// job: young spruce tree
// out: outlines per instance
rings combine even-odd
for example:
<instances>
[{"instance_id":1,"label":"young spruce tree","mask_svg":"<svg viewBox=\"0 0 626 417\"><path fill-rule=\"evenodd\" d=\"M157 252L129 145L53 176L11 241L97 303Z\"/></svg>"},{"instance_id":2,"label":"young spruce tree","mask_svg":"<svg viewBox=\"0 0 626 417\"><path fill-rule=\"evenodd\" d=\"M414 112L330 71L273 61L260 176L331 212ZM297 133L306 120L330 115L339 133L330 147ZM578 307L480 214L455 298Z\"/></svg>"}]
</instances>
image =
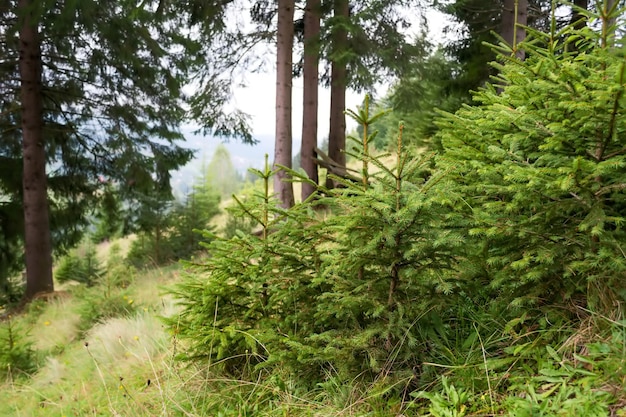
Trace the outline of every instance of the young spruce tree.
<instances>
[{"instance_id":1,"label":"young spruce tree","mask_svg":"<svg viewBox=\"0 0 626 417\"><path fill-rule=\"evenodd\" d=\"M500 48L499 81L502 91L499 95L494 86L487 86L474 96L480 106L462 108L455 114L447 114L440 124L445 153L440 160L441 167L454 167L452 179L465 197L463 205L471 208L471 225L469 233L474 239L477 256L483 266L480 277L495 296L501 297L516 306L541 304L571 300L609 312L617 312L617 304L624 301L623 277L626 272L624 217L626 212L626 148L623 143L626 132L626 59L611 22L618 16L604 13L599 1L597 11L587 13L589 21L599 22L595 29L570 26L556 32L554 22L550 34L530 30L530 39L521 45L526 51L527 59L521 62L504 46Z\"/></svg>"}]
</instances>

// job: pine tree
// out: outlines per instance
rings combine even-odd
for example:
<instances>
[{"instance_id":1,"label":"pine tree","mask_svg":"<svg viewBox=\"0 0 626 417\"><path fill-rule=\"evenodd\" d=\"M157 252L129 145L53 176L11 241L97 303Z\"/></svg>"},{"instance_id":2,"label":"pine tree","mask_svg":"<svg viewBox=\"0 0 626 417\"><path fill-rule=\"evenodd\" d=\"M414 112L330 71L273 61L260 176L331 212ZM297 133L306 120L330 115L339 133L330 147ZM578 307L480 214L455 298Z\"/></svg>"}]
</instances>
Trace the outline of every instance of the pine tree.
<instances>
[{"instance_id":1,"label":"pine tree","mask_svg":"<svg viewBox=\"0 0 626 417\"><path fill-rule=\"evenodd\" d=\"M427 343L420 331L429 322L428 313L435 309L444 310L459 299L453 295L463 286L455 277L456 252L463 242L459 233L442 225L451 215L449 207L453 200L449 190L438 187L445 173L434 172L429 158L411 161L399 141L393 169L369 153L369 146L375 134L367 130L379 115L370 117L367 107L358 113L352 113L364 126L363 138L357 139L354 154L362 163L361 180L355 183L335 177L345 188L323 191L331 195L326 198L312 198L287 210L277 207L268 189L273 172L266 166L264 171L256 171L264 187L251 199L237 200L239 215L255 219L261 229L255 234L238 233L228 240L207 234L214 239L206 248L211 256L204 265L192 265L191 273L173 291L183 307L180 314L170 318L169 323L188 348L183 355L188 359L218 363L239 377L256 379L260 372L288 372L297 376L300 384L310 387L325 380L329 368L343 378L376 379L379 375L406 377L422 358L421 347ZM321 204L334 210L334 215L319 217L312 209L311 204ZM291 175L304 181L311 179L290 170Z\"/></svg>"},{"instance_id":2,"label":"pine tree","mask_svg":"<svg viewBox=\"0 0 626 417\"><path fill-rule=\"evenodd\" d=\"M202 165L202 174L197 185L193 188L202 187L207 191L212 190L216 192L224 198L228 198L240 188L241 184L241 178L233 164L230 153L224 145L220 144L216 149L211 160L206 166Z\"/></svg>"},{"instance_id":3,"label":"pine tree","mask_svg":"<svg viewBox=\"0 0 626 417\"><path fill-rule=\"evenodd\" d=\"M208 231L203 234L210 243L203 243L210 256L203 264L188 263L189 269L185 279L172 291L184 307L180 314L167 320L180 338L186 341L185 358L218 363L228 371L240 377L249 378L261 369L270 367L272 363L286 370L297 364L299 342L315 328L313 295L317 290L309 285L319 264L319 253L315 245L316 241L304 226L310 214L306 206L299 204L288 210L281 209L271 193L270 185L277 170L271 170L267 159L263 170L252 170L262 183L262 187L246 200L235 199L234 215L253 220L261 227L256 234L237 232L233 237L223 238Z\"/></svg>"}]
</instances>

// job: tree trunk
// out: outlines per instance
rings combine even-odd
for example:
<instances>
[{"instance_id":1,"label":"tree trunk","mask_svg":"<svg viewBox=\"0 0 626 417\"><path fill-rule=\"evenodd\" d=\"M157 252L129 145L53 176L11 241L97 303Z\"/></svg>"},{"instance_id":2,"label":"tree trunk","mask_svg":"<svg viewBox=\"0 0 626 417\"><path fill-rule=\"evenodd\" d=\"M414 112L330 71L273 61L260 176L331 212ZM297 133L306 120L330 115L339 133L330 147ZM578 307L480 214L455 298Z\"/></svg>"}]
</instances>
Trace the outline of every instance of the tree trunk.
<instances>
[{"instance_id":1,"label":"tree trunk","mask_svg":"<svg viewBox=\"0 0 626 417\"><path fill-rule=\"evenodd\" d=\"M46 160L43 132L42 61L37 19L32 14L33 6L31 0L18 0L18 13L21 18L19 36L19 63L21 103L21 122L23 138L23 201L25 230L26 299L31 299L36 293L53 291L51 243L47 195Z\"/></svg>"},{"instance_id":2,"label":"tree trunk","mask_svg":"<svg viewBox=\"0 0 626 417\"><path fill-rule=\"evenodd\" d=\"M301 155L301 166L312 182L319 183L318 170L315 161L316 155L314 150L317 145L318 121L318 87L319 75L318 70L319 58L320 11L321 0L307 0L304 13L304 50L303 73L303 113ZM302 201L306 200L317 189L313 184L302 183Z\"/></svg>"},{"instance_id":3,"label":"tree trunk","mask_svg":"<svg viewBox=\"0 0 626 417\"><path fill-rule=\"evenodd\" d=\"M570 25L576 30L581 30L586 27L587 21L585 15L580 12L577 8L573 7L572 10L572 14L570 20ZM580 42L584 42L583 38L579 36L575 36L574 39L568 39L567 51L575 53L578 52L581 48ZM584 9L588 9L588 0L573 0L573 6Z\"/></svg>"},{"instance_id":4,"label":"tree trunk","mask_svg":"<svg viewBox=\"0 0 626 417\"><path fill-rule=\"evenodd\" d=\"M291 168L292 158L292 61L294 28L293 21L295 2L288 0L278 0L277 42L276 117L276 130L274 163ZM281 170L276 175L274 179L274 190L280 200L282 208L288 208L294 206L294 196L292 183L287 181L290 177L286 172Z\"/></svg>"},{"instance_id":5,"label":"tree trunk","mask_svg":"<svg viewBox=\"0 0 626 417\"><path fill-rule=\"evenodd\" d=\"M515 52L515 55L522 61L525 57L525 52L517 47L524 40L526 36L526 32L523 26L527 26L528 8L528 0L505 0L503 5L502 18L501 36L512 48Z\"/></svg>"},{"instance_id":6,"label":"tree trunk","mask_svg":"<svg viewBox=\"0 0 626 417\"><path fill-rule=\"evenodd\" d=\"M347 67L345 61L341 56L347 45L347 32L341 25L341 20L339 25L333 29L332 41L331 72L331 92L329 142L328 156L341 166L345 167L346 163L345 153L346 141L346 121L344 112L346 103L347 75ZM334 0L334 15L341 18L346 22L349 18L349 0ZM333 182L328 177L326 183L327 188L333 188Z\"/></svg>"},{"instance_id":7,"label":"tree trunk","mask_svg":"<svg viewBox=\"0 0 626 417\"><path fill-rule=\"evenodd\" d=\"M604 0L603 8L602 31L602 47L614 46L615 41L615 35L617 19L616 6L617 0Z\"/></svg>"},{"instance_id":8,"label":"tree trunk","mask_svg":"<svg viewBox=\"0 0 626 417\"><path fill-rule=\"evenodd\" d=\"M571 18L570 22L574 27L574 28L578 30L583 29L586 25L586 21L585 16L576 9L573 9ZM582 9L588 9L588 0L574 0L573 5Z\"/></svg>"}]
</instances>

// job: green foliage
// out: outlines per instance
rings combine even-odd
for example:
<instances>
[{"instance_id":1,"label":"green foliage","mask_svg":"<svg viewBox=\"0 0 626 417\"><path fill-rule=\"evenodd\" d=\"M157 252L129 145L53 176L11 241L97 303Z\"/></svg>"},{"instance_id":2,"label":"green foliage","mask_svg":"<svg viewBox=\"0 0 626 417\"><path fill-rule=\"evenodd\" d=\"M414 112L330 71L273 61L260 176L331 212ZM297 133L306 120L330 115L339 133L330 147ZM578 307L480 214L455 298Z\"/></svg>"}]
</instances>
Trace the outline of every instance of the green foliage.
<instances>
[{"instance_id":1,"label":"green foliage","mask_svg":"<svg viewBox=\"0 0 626 417\"><path fill-rule=\"evenodd\" d=\"M471 399L471 394L464 389L457 389L453 384L449 383L446 377L442 376L441 380L442 388L442 392L429 392L423 391L414 394L418 398L425 398L430 401L429 412L431 417L462 417L467 415L468 409L467 405Z\"/></svg>"},{"instance_id":2,"label":"green foliage","mask_svg":"<svg viewBox=\"0 0 626 417\"><path fill-rule=\"evenodd\" d=\"M240 232L215 240L206 246L209 257L204 264L190 265L185 279L172 290L182 310L167 320L184 350L181 356L247 381L271 380L279 375L302 389L320 388L339 403L349 403L359 389L367 392L368 405L398 408L397 413L439 416L505 415L616 415L624 402L623 278L626 268L623 251L625 202L623 197L625 152L621 138L626 131L625 107L626 65L622 50L611 46L609 33L567 27L557 34L532 33L523 45L528 59L522 63L501 45L500 94L490 84L474 96L479 105L464 107L438 121L444 154L408 157L400 134L391 155L374 156L369 152L376 135L371 131L382 115L369 115L368 101L358 112L348 112L362 127L350 154L360 162L360 181L333 178L343 187L322 192L290 210L279 209L268 190L272 170L256 171L264 188L249 199L237 199L236 215L255 220L261 228L258 234ZM607 323L584 327L590 311L606 313ZM574 54L569 43L581 40ZM307 180L291 170L292 177Z\"/></svg>"},{"instance_id":3,"label":"green foliage","mask_svg":"<svg viewBox=\"0 0 626 417\"><path fill-rule=\"evenodd\" d=\"M185 202L176 206L169 219L172 223L172 227L168 241L172 248L172 258L179 259L187 257L200 249L200 243L202 240L201 230L208 229L210 220L220 212L219 207L220 198L216 191L211 188L201 187L194 187L194 191L187 197Z\"/></svg>"},{"instance_id":4,"label":"green foliage","mask_svg":"<svg viewBox=\"0 0 626 417\"><path fill-rule=\"evenodd\" d=\"M27 375L32 373L36 370L38 365L35 351L33 348L33 343L29 340L28 335L25 330L14 322L11 316L8 316L6 320L0 323L0 377L4 378L8 377L13 378L23 375Z\"/></svg>"},{"instance_id":5,"label":"green foliage","mask_svg":"<svg viewBox=\"0 0 626 417\"><path fill-rule=\"evenodd\" d=\"M454 300L460 285L453 274L457 261L456 256L463 241L462 236L444 226L451 193L438 185L445 173L431 171L429 157L410 160L404 151L401 134L396 145L395 166L390 169L380 161L384 156L372 157L368 152L371 136L366 128L362 139L356 139L355 157L362 161L362 184L338 179L344 186L322 201L336 213L324 223L327 235L332 236L332 242L323 257L322 274L315 280L325 290L318 295L315 319L327 329L310 337L310 343L320 349L311 358L316 361L328 361L349 374L365 371L386 374L398 369L409 369L421 362L418 346L425 341L419 339L420 324L428 320L428 312L434 308L443 309ZM347 113L365 128L381 115L370 116L367 104L359 113ZM379 172L370 175L370 169L375 167Z\"/></svg>"},{"instance_id":6,"label":"green foliage","mask_svg":"<svg viewBox=\"0 0 626 417\"><path fill-rule=\"evenodd\" d=\"M425 50L409 72L395 82L385 97L376 106L380 108L387 108L391 111L388 116L377 121L373 126L380 132L374 140L374 145L379 149L394 150L397 144L397 126L403 124L403 143L405 147L427 148L432 151L441 151L441 145L434 134L439 130L435 122L439 115L438 110L454 112L465 102L469 101L468 92L461 89L455 84L454 77L459 71L458 65L448 57L440 50L433 51L428 44Z\"/></svg>"},{"instance_id":7,"label":"green foliage","mask_svg":"<svg viewBox=\"0 0 626 417\"><path fill-rule=\"evenodd\" d=\"M490 85L474 96L481 106L463 108L453 115L448 115L440 122L441 136L445 149L439 165L455 170L451 180L458 184L471 222L468 232L473 239L482 268L480 279L487 279L491 289L517 306L577 298L582 294L593 308L610 311L616 302L624 302L622 277L626 270L626 261L623 255L625 201L622 190L626 181L623 168L626 156L620 137L626 129L625 106L626 63L620 51L603 46L607 44L592 31L578 31L568 26L558 36L533 32L524 47L528 57L524 63L508 57L511 51L503 50L503 62L499 67L503 92L498 94ZM582 38L586 49L577 54L568 53L568 40Z\"/></svg>"},{"instance_id":8,"label":"green foliage","mask_svg":"<svg viewBox=\"0 0 626 417\"><path fill-rule=\"evenodd\" d=\"M89 0L61 3L46 1L31 2L30 21L37 33L43 54L36 57L43 72L42 119L35 122L42 125L48 173L44 180L48 190L52 245L59 255L79 242L90 220L89 213L102 201L108 205L105 183L117 183L124 199L159 188L169 189L170 172L191 160L192 152L178 144L183 137L177 126L185 117L182 88L196 62L194 42L178 33L186 13L175 13L152 2L137 3L124 0L102 3ZM0 9L0 29L4 35L0 40L0 55L6 58L0 70L0 88L3 92L0 102L0 124L4 131L0 151L0 277L20 269L24 225L22 197L22 152L21 109L18 36L22 7L15 1L6 1ZM133 39L132 43L121 45L120 38ZM101 235L108 235L113 230L103 230ZM115 226L102 224L104 229Z\"/></svg>"},{"instance_id":9,"label":"green foliage","mask_svg":"<svg viewBox=\"0 0 626 417\"><path fill-rule=\"evenodd\" d=\"M76 295L81 298L81 304L78 309L80 317L78 328L81 332L85 332L92 328L95 324L101 323L109 319L119 317L129 317L136 313L140 308L127 290L107 287L104 293L98 288L90 289L82 291L78 291Z\"/></svg>"},{"instance_id":10,"label":"green foliage","mask_svg":"<svg viewBox=\"0 0 626 417\"><path fill-rule=\"evenodd\" d=\"M257 179L250 181L237 193L237 198L225 208L226 216L226 222L218 233L225 238L229 239L241 234L249 234L259 227L259 223L255 218L248 215L244 212L242 212L240 204L255 199L255 194L263 190L263 183ZM249 172L249 175L254 175L254 172Z\"/></svg>"},{"instance_id":11,"label":"green foliage","mask_svg":"<svg viewBox=\"0 0 626 417\"><path fill-rule=\"evenodd\" d=\"M91 286L95 285L100 279L104 273L103 268L96 256L96 247L91 242L71 251L60 259L59 264L55 271L55 277L57 281L61 283L71 281L82 283Z\"/></svg>"},{"instance_id":12,"label":"green foliage","mask_svg":"<svg viewBox=\"0 0 626 417\"><path fill-rule=\"evenodd\" d=\"M241 186L242 180L240 175L233 165L230 154L224 144L219 144L216 149L211 161L206 165L202 165L202 174L199 182L199 186L209 189L223 198L230 198L231 195L239 190Z\"/></svg>"},{"instance_id":13,"label":"green foliage","mask_svg":"<svg viewBox=\"0 0 626 417\"><path fill-rule=\"evenodd\" d=\"M269 193L269 184L276 171L270 170L267 159L264 171L253 170L263 182L263 188L244 201L235 198L237 206L232 209L234 215L245 215L262 226L259 234L236 233L231 239L221 238L206 231L205 235L213 241L205 245L210 257L205 265L188 265L193 269L184 282L176 286L171 292L182 302L183 310L180 316L171 318L169 322L178 336L188 342L187 358L205 359L212 363L219 362L231 372L247 375L254 370L254 366L266 362L272 351L281 356L286 355L275 348L289 351L290 343L311 331L306 321L301 319L314 306L306 284L311 278L309 269L314 267L317 251L309 245L310 239L290 239L283 231L302 236L301 227L283 227L287 224L302 224L302 214L295 209L289 212L279 209L276 201Z\"/></svg>"},{"instance_id":14,"label":"green foliage","mask_svg":"<svg viewBox=\"0 0 626 417\"><path fill-rule=\"evenodd\" d=\"M170 318L169 324L188 347L185 358L224 364L229 371L250 377L263 369L281 369L298 373L309 383L323 380L328 369L333 369L343 378L352 378L360 374L372 379L381 374L407 378L406 370L421 363L420 345L425 344L418 331L429 319L428 311L444 308L453 302L460 285L454 278L455 259L453 253L463 243L460 235L442 226L451 196L447 190L438 188L442 174L432 172L430 158L410 161L404 152L401 141L397 144L396 166L390 169L367 152L372 133L361 139L355 139L359 150L354 154L363 164L363 182L355 183L336 178L345 187L329 192L331 197L313 199L321 206L332 209L334 215L321 219L311 209L308 201L287 211L279 209L269 193L270 168L256 172L263 182L263 190L247 200L238 200L234 211L262 225L259 234L238 233L229 239L217 238L207 247L210 257L204 265L194 265L186 279L172 290L183 307L180 315ZM371 125L379 115L371 117L367 107L360 113L351 115L364 125ZM379 170L375 175L368 172L372 165Z\"/></svg>"},{"instance_id":15,"label":"green foliage","mask_svg":"<svg viewBox=\"0 0 626 417\"><path fill-rule=\"evenodd\" d=\"M120 237L123 231L124 222L123 217L123 212L119 194L119 190L115 190L112 185L107 184L104 189L100 204L95 216L95 229L90 236L94 243L98 243Z\"/></svg>"},{"instance_id":16,"label":"green foliage","mask_svg":"<svg viewBox=\"0 0 626 417\"><path fill-rule=\"evenodd\" d=\"M146 198L144 209L138 216L137 223L141 231L132 245L126 260L135 267L157 266L189 256L200 248L201 235L199 231L209 227L209 222L219 211L220 196L206 181L195 185L193 190L182 203L168 204L153 198Z\"/></svg>"},{"instance_id":17,"label":"green foliage","mask_svg":"<svg viewBox=\"0 0 626 417\"><path fill-rule=\"evenodd\" d=\"M133 267L129 266L121 252L121 247L117 242L110 245L106 266L106 273L101 283L107 287L107 291L111 292L113 288L125 288L134 282L136 270Z\"/></svg>"}]
</instances>

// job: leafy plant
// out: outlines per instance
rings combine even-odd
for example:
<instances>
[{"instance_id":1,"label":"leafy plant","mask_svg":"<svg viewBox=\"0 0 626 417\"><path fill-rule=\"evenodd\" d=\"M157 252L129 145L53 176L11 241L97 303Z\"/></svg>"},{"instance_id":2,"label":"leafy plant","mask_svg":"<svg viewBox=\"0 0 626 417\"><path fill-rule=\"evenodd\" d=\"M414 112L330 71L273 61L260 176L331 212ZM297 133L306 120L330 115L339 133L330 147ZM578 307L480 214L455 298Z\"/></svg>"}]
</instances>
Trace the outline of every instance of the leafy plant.
<instances>
[{"instance_id":1,"label":"leafy plant","mask_svg":"<svg viewBox=\"0 0 626 417\"><path fill-rule=\"evenodd\" d=\"M417 398L424 398L430 400L429 412L431 417L462 417L467 415L468 409L472 394L462 388L458 389L451 383L449 383L447 377L443 376L441 378L442 392L430 392L422 391L413 394Z\"/></svg>"}]
</instances>

